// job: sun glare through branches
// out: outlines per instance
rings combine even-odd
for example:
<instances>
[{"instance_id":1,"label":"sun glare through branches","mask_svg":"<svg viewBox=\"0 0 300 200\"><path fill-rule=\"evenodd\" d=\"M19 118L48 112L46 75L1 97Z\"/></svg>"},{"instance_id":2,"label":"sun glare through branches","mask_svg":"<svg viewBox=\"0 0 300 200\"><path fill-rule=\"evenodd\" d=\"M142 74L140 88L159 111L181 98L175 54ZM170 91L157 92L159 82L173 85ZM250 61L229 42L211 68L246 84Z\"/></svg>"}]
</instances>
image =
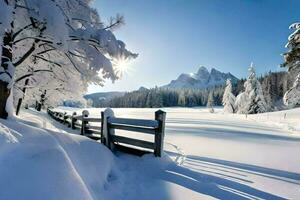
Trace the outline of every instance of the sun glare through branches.
<instances>
[{"instance_id":1,"label":"sun glare through branches","mask_svg":"<svg viewBox=\"0 0 300 200\"><path fill-rule=\"evenodd\" d=\"M129 59L128 59L121 57L121 58L114 60L113 63L116 73L119 77L121 77L125 74L131 73L129 72L133 69L131 69Z\"/></svg>"}]
</instances>

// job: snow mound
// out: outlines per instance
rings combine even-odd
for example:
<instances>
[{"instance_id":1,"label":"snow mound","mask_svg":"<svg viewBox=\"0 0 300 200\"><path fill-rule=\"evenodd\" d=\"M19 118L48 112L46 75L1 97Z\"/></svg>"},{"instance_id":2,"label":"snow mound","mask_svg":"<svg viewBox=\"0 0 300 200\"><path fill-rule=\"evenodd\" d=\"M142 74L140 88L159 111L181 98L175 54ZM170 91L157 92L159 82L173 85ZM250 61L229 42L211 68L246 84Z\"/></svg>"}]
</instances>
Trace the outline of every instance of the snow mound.
<instances>
[{"instance_id":1,"label":"snow mound","mask_svg":"<svg viewBox=\"0 0 300 200\"><path fill-rule=\"evenodd\" d=\"M109 176L113 173L114 157L112 153L104 146L87 138L76 135L53 132L23 124L16 120L3 121L0 121L0 163L0 199L75 199L102 199L105 191L105 186L109 180Z\"/></svg>"},{"instance_id":2,"label":"snow mound","mask_svg":"<svg viewBox=\"0 0 300 200\"><path fill-rule=\"evenodd\" d=\"M2 124L0 124L0 144L2 148L6 143L17 143L19 142L16 136L14 135L22 136L16 132L13 131L4 125Z\"/></svg>"}]
</instances>

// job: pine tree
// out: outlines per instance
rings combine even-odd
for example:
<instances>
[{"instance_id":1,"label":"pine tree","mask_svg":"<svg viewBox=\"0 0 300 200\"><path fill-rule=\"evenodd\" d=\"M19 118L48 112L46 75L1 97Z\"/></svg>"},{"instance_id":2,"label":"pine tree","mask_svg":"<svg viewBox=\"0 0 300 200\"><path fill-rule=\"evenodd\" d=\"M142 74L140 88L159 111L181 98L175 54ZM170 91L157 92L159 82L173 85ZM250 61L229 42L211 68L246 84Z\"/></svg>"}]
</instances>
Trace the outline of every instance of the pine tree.
<instances>
[{"instance_id":1,"label":"pine tree","mask_svg":"<svg viewBox=\"0 0 300 200\"><path fill-rule=\"evenodd\" d=\"M214 113L214 107L213 109L214 103L213 92L210 92L208 98L207 102L207 106L208 108L210 113Z\"/></svg>"},{"instance_id":2,"label":"pine tree","mask_svg":"<svg viewBox=\"0 0 300 200\"><path fill-rule=\"evenodd\" d=\"M295 23L289 26L291 27L288 28L295 30L288 38L288 43L286 44L286 48L289 48L289 51L287 53L283 54L285 62L282 65L282 67L286 67L290 73L293 77L297 77L295 76L300 73L300 29L300 23Z\"/></svg>"},{"instance_id":3,"label":"pine tree","mask_svg":"<svg viewBox=\"0 0 300 200\"><path fill-rule=\"evenodd\" d=\"M291 80L295 80L295 81L292 87L288 90L287 91L284 96L283 99L284 104L288 106L289 107L295 107L298 103L299 105L300 93L299 85L300 63L300 23L294 23L288 28L296 30L288 37L288 42L285 47L290 49L287 53L283 54L285 62L281 65L287 68L289 73L290 78L286 81ZM288 83L283 86L287 87Z\"/></svg>"},{"instance_id":4,"label":"pine tree","mask_svg":"<svg viewBox=\"0 0 300 200\"><path fill-rule=\"evenodd\" d=\"M293 87L286 92L283 99L284 99L284 104L288 106L289 107L294 107L299 104L300 104L300 73L299 73L293 85Z\"/></svg>"},{"instance_id":5,"label":"pine tree","mask_svg":"<svg viewBox=\"0 0 300 200\"><path fill-rule=\"evenodd\" d=\"M239 95L237 99L238 113L244 113L251 114L262 113L268 111L268 108L266 103L265 100L260 82L257 80L255 71L252 62L251 65L249 69L249 75L245 83L244 84L245 91Z\"/></svg>"},{"instance_id":6,"label":"pine tree","mask_svg":"<svg viewBox=\"0 0 300 200\"><path fill-rule=\"evenodd\" d=\"M239 94L236 98L235 104L236 112L240 114L246 114L248 113L249 105L250 104L245 103L249 101L247 94L244 92L243 92Z\"/></svg>"},{"instance_id":7,"label":"pine tree","mask_svg":"<svg viewBox=\"0 0 300 200\"><path fill-rule=\"evenodd\" d=\"M178 105L181 106L186 106L186 102L185 95L184 91L180 91L179 94L178 101Z\"/></svg>"},{"instance_id":8,"label":"pine tree","mask_svg":"<svg viewBox=\"0 0 300 200\"><path fill-rule=\"evenodd\" d=\"M234 113L235 111L235 99L236 99L234 95L232 93L232 84L230 79L227 79L226 83L226 87L224 93L222 103L224 107L224 112L230 113Z\"/></svg>"}]
</instances>

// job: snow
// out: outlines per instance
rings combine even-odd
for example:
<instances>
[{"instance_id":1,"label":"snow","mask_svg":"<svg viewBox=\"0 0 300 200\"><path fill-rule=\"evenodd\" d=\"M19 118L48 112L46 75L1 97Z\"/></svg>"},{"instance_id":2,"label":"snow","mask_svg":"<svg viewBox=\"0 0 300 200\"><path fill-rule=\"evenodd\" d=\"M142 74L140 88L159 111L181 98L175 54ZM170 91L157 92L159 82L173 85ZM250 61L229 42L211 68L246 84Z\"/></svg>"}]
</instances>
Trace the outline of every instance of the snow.
<instances>
[{"instance_id":1,"label":"snow","mask_svg":"<svg viewBox=\"0 0 300 200\"><path fill-rule=\"evenodd\" d=\"M27 125L23 122L11 120L1 120L0 137L1 144L0 153L0 184L1 188L0 195L0 199L100 199L103 188L112 170L113 156L111 152L101 145L84 137L63 133L59 133ZM27 117L34 117L28 114Z\"/></svg>"},{"instance_id":2,"label":"snow","mask_svg":"<svg viewBox=\"0 0 300 200\"><path fill-rule=\"evenodd\" d=\"M165 146L167 153L175 162L168 162L166 158L162 163L163 167L156 167L154 172L148 168L149 164L146 158L139 159L124 155L119 156L117 160L122 170L122 180L127 180L122 188L127 197L123 199L139 199L138 196L145 196L149 199L180 199L184 198L193 199L207 199L211 198L224 199L281 199L285 198L292 199L297 199L300 194L299 186L300 182L300 166L299 161L300 145L299 125L300 109L253 115L227 114L222 112L222 108L216 108L216 113L212 114L205 108L165 108L167 116ZM155 109L126 109L113 109L117 117L153 119ZM100 116L100 109L89 109L91 115ZM141 136L137 134L129 133L133 136ZM146 140L150 138L145 136ZM59 108L65 110L67 108ZM153 196L159 194L160 196Z\"/></svg>"},{"instance_id":3,"label":"snow","mask_svg":"<svg viewBox=\"0 0 300 200\"><path fill-rule=\"evenodd\" d=\"M0 199L120 199L270 199L298 199L300 195L300 164L299 160L300 146L299 124L300 108L291 110L253 115L244 115L223 113L222 108L215 108L215 113L211 113L205 108L163 108L167 112L166 135L165 140L166 154L161 158L156 158L151 154L139 157L119 153L113 154L104 146L87 138L77 135L78 131L71 130L64 125L52 120L46 113L29 110L22 110L20 120L0 121L0 178ZM155 109L113 109L116 117L144 119L153 119ZM81 113L79 109L61 107L57 110ZM88 110L91 116L100 116L101 109L93 109ZM139 134L132 133L133 138Z\"/></svg>"}]
</instances>

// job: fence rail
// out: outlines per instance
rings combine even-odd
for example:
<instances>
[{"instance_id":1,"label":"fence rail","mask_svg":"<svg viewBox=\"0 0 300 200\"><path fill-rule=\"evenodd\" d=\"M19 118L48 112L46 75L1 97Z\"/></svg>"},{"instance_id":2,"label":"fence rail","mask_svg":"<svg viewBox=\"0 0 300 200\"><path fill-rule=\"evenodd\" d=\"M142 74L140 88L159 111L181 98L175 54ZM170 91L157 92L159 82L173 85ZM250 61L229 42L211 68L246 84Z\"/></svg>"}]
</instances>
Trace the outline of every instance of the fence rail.
<instances>
[{"instance_id":1,"label":"fence rail","mask_svg":"<svg viewBox=\"0 0 300 200\"><path fill-rule=\"evenodd\" d=\"M114 151L114 149L131 153L138 155L142 155L149 152L149 150L152 150L155 156L160 157L162 156L165 131L165 126L166 112L159 110L155 112L155 120L142 119L120 118L112 116L106 116L105 112L101 112L101 118L89 117L89 112L85 109L80 116L75 111L72 115L65 113L55 111L48 108L47 111L50 116L57 121L64 124L73 129L80 129L80 134L88 137L95 140L99 140L110 149ZM115 134L115 130L123 130L133 132L137 132L147 134L154 135L154 140L152 142L133 138L128 136L121 136ZM97 123L101 123L101 125L90 124L90 122ZM139 148L143 148L142 150Z\"/></svg>"}]
</instances>

